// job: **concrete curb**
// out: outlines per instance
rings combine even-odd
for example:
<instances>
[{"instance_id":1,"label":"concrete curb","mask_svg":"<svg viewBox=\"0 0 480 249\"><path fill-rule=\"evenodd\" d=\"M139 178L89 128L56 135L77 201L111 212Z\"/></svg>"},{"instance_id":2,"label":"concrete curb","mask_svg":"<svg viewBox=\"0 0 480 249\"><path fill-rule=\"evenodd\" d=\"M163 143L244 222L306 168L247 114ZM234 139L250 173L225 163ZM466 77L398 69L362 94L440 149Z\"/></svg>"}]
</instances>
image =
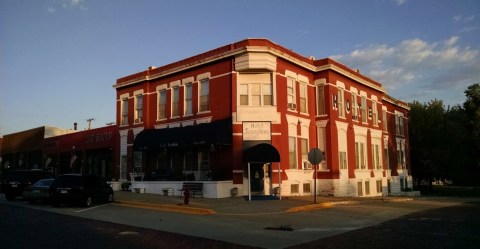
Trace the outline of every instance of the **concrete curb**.
<instances>
[{"instance_id":1,"label":"concrete curb","mask_svg":"<svg viewBox=\"0 0 480 249\"><path fill-rule=\"evenodd\" d=\"M314 204L299 206L290 208L285 211L287 213L304 212L316 210L324 208L329 208L334 206L343 205L353 205L362 203L359 201L335 201L333 202L326 202Z\"/></svg>"},{"instance_id":2,"label":"concrete curb","mask_svg":"<svg viewBox=\"0 0 480 249\"><path fill-rule=\"evenodd\" d=\"M210 209L191 207L179 205L169 205L155 204L139 202L125 201L116 201L113 203L120 205L129 207L140 208L155 210L174 212L189 214L200 215L208 215L215 214L216 212Z\"/></svg>"}]
</instances>

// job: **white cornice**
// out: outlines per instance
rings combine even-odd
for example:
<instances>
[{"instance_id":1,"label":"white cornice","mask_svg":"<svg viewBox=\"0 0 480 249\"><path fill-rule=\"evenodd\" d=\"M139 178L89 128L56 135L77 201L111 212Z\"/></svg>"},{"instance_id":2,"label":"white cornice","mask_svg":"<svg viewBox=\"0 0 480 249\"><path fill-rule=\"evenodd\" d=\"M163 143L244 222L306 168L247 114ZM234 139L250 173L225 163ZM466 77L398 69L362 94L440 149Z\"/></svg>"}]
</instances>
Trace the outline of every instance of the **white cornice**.
<instances>
[{"instance_id":1,"label":"white cornice","mask_svg":"<svg viewBox=\"0 0 480 249\"><path fill-rule=\"evenodd\" d=\"M117 84L113 85L113 88L119 88L139 83L144 81L156 79L162 77L186 70L229 57L251 52L269 53L302 67L313 72L318 72L328 70L334 71L374 89L384 93L386 92L384 88L368 81L344 69L333 64L322 65L317 67L311 64L301 60L285 52L283 52L272 47L264 46L246 46L218 54L186 64L151 75L139 77L123 83L119 85Z\"/></svg>"}]
</instances>

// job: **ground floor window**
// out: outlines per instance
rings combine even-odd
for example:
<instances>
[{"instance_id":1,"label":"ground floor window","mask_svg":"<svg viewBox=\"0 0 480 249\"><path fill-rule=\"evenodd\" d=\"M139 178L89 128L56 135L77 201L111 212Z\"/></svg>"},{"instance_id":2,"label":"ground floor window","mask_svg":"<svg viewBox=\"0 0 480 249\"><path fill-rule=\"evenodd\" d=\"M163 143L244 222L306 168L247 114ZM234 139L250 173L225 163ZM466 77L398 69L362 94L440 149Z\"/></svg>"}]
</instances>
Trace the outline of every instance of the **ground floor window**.
<instances>
[{"instance_id":1,"label":"ground floor window","mask_svg":"<svg viewBox=\"0 0 480 249\"><path fill-rule=\"evenodd\" d=\"M362 182L358 182L357 185L358 196L363 196L363 187Z\"/></svg>"},{"instance_id":2,"label":"ground floor window","mask_svg":"<svg viewBox=\"0 0 480 249\"><path fill-rule=\"evenodd\" d=\"M367 181L365 183L365 193L367 196L370 195L370 183L371 182Z\"/></svg>"},{"instance_id":3,"label":"ground floor window","mask_svg":"<svg viewBox=\"0 0 480 249\"><path fill-rule=\"evenodd\" d=\"M298 194L299 192L299 184L291 184L291 193L294 194Z\"/></svg>"},{"instance_id":4,"label":"ground floor window","mask_svg":"<svg viewBox=\"0 0 480 249\"><path fill-rule=\"evenodd\" d=\"M306 193L311 193L311 184L309 183L304 183L303 186L303 192Z\"/></svg>"},{"instance_id":5,"label":"ground floor window","mask_svg":"<svg viewBox=\"0 0 480 249\"><path fill-rule=\"evenodd\" d=\"M382 193L382 180L378 180L377 179L376 184L377 193Z\"/></svg>"}]
</instances>

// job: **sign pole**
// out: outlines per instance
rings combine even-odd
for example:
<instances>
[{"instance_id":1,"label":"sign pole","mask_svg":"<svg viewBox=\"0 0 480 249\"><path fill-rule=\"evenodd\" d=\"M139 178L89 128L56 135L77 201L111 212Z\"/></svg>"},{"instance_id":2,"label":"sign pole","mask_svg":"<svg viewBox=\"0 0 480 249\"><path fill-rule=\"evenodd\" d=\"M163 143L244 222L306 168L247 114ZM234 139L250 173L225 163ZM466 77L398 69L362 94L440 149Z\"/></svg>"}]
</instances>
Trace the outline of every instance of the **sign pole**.
<instances>
[{"instance_id":1,"label":"sign pole","mask_svg":"<svg viewBox=\"0 0 480 249\"><path fill-rule=\"evenodd\" d=\"M316 179L317 181L317 166L323 159L323 155L321 151L317 148L312 148L308 154L308 161L315 167L314 170L314 178L313 176L314 182L314 204L316 204L317 188Z\"/></svg>"}]
</instances>

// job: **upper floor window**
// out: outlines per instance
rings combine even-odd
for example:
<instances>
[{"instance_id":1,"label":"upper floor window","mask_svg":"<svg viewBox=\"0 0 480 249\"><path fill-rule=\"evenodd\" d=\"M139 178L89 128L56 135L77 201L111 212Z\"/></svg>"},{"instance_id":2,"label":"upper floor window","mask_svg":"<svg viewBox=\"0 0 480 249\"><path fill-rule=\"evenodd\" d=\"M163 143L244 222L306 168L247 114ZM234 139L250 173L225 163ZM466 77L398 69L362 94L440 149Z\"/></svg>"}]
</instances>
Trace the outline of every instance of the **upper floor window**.
<instances>
[{"instance_id":1,"label":"upper floor window","mask_svg":"<svg viewBox=\"0 0 480 249\"><path fill-rule=\"evenodd\" d=\"M378 114L377 103L376 101L372 101L372 115L373 125L378 126Z\"/></svg>"},{"instance_id":2,"label":"upper floor window","mask_svg":"<svg viewBox=\"0 0 480 249\"><path fill-rule=\"evenodd\" d=\"M367 105L366 96L362 96L361 99L361 114L362 122L365 123L367 122Z\"/></svg>"},{"instance_id":3,"label":"upper floor window","mask_svg":"<svg viewBox=\"0 0 480 249\"><path fill-rule=\"evenodd\" d=\"M158 92L158 114L157 119L165 119L166 117L166 90L162 90Z\"/></svg>"},{"instance_id":4,"label":"upper floor window","mask_svg":"<svg viewBox=\"0 0 480 249\"><path fill-rule=\"evenodd\" d=\"M135 96L135 119L135 123L140 123L144 121L142 121L143 113L143 95L141 94L139 94Z\"/></svg>"},{"instance_id":5,"label":"upper floor window","mask_svg":"<svg viewBox=\"0 0 480 249\"><path fill-rule=\"evenodd\" d=\"M288 107L291 109L296 109L295 90L295 79L293 78L288 77L287 80L287 99Z\"/></svg>"},{"instance_id":6,"label":"upper floor window","mask_svg":"<svg viewBox=\"0 0 480 249\"><path fill-rule=\"evenodd\" d=\"M239 77L238 93L239 101L239 105L246 106L269 106L273 105L273 88L271 78L271 74L270 73L266 74L240 74Z\"/></svg>"},{"instance_id":7,"label":"upper floor window","mask_svg":"<svg viewBox=\"0 0 480 249\"><path fill-rule=\"evenodd\" d=\"M324 90L324 86L323 84L317 86L317 114L320 115L325 114L325 101Z\"/></svg>"},{"instance_id":8,"label":"upper floor window","mask_svg":"<svg viewBox=\"0 0 480 249\"><path fill-rule=\"evenodd\" d=\"M172 88L172 112L171 116L174 117L178 117L179 115L179 87L176 87Z\"/></svg>"},{"instance_id":9,"label":"upper floor window","mask_svg":"<svg viewBox=\"0 0 480 249\"><path fill-rule=\"evenodd\" d=\"M404 135L404 119L402 114L397 114L395 115L396 127L396 134L402 136Z\"/></svg>"},{"instance_id":10,"label":"upper floor window","mask_svg":"<svg viewBox=\"0 0 480 249\"><path fill-rule=\"evenodd\" d=\"M351 95L352 101L352 119L354 120L358 120L359 111L359 107L357 99L357 95L356 94L352 92L351 94L352 96Z\"/></svg>"},{"instance_id":11,"label":"upper floor window","mask_svg":"<svg viewBox=\"0 0 480 249\"><path fill-rule=\"evenodd\" d=\"M366 169L366 165L365 158L366 158L365 153L365 144L362 142L355 142L355 151L356 165L356 169Z\"/></svg>"},{"instance_id":12,"label":"upper floor window","mask_svg":"<svg viewBox=\"0 0 480 249\"><path fill-rule=\"evenodd\" d=\"M339 87L338 90L338 105L339 117L344 118L345 116L344 99L344 89Z\"/></svg>"},{"instance_id":13,"label":"upper floor window","mask_svg":"<svg viewBox=\"0 0 480 249\"><path fill-rule=\"evenodd\" d=\"M380 149L380 145L378 144L372 144L371 148L372 152L372 160L373 168L378 170L382 169L381 160Z\"/></svg>"},{"instance_id":14,"label":"upper floor window","mask_svg":"<svg viewBox=\"0 0 480 249\"><path fill-rule=\"evenodd\" d=\"M299 102L300 108L300 112L302 113L306 113L308 112L307 107L307 84L305 83L300 83L299 87L300 93L300 104Z\"/></svg>"},{"instance_id":15,"label":"upper floor window","mask_svg":"<svg viewBox=\"0 0 480 249\"><path fill-rule=\"evenodd\" d=\"M297 152L296 143L296 137L289 137L289 144L288 142L289 150L289 165L290 169L296 169L297 167L297 155L296 157Z\"/></svg>"},{"instance_id":16,"label":"upper floor window","mask_svg":"<svg viewBox=\"0 0 480 249\"><path fill-rule=\"evenodd\" d=\"M308 144L308 139L302 138L300 140L301 151L301 155L302 163L308 163L308 149L309 151Z\"/></svg>"},{"instance_id":17,"label":"upper floor window","mask_svg":"<svg viewBox=\"0 0 480 249\"><path fill-rule=\"evenodd\" d=\"M398 140L397 143L397 168L400 169L405 169L406 167L405 150L405 141L403 140Z\"/></svg>"},{"instance_id":18,"label":"upper floor window","mask_svg":"<svg viewBox=\"0 0 480 249\"><path fill-rule=\"evenodd\" d=\"M128 125L128 98L123 98L121 101L121 125Z\"/></svg>"},{"instance_id":19,"label":"upper floor window","mask_svg":"<svg viewBox=\"0 0 480 249\"><path fill-rule=\"evenodd\" d=\"M387 132L388 131L387 128L387 112L386 110L382 110L382 119L383 127L383 131Z\"/></svg>"},{"instance_id":20,"label":"upper floor window","mask_svg":"<svg viewBox=\"0 0 480 249\"><path fill-rule=\"evenodd\" d=\"M191 83L185 85L185 95L184 93L185 103L184 102L185 107L184 114L186 115L190 115L193 113L192 104L192 85Z\"/></svg>"},{"instance_id":21,"label":"upper floor window","mask_svg":"<svg viewBox=\"0 0 480 249\"><path fill-rule=\"evenodd\" d=\"M200 112L209 111L210 109L210 104L209 83L209 79L204 79L200 81L200 87L199 106L199 110Z\"/></svg>"},{"instance_id":22,"label":"upper floor window","mask_svg":"<svg viewBox=\"0 0 480 249\"><path fill-rule=\"evenodd\" d=\"M347 163L347 153L344 151L339 151L339 157L340 169L346 169L348 168Z\"/></svg>"}]
</instances>

